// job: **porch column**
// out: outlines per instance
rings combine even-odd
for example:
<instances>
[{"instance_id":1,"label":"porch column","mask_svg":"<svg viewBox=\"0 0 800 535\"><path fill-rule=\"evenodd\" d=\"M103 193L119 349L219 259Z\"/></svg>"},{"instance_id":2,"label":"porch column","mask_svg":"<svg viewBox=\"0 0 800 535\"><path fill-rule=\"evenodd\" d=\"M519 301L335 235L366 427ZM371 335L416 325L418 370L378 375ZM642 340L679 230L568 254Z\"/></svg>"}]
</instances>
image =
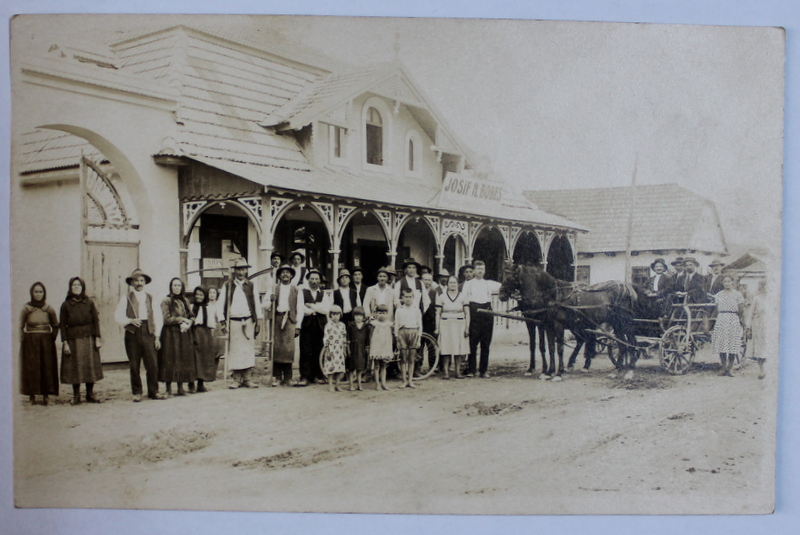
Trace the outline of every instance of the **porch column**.
<instances>
[{"instance_id":1,"label":"porch column","mask_svg":"<svg viewBox=\"0 0 800 535\"><path fill-rule=\"evenodd\" d=\"M332 289L335 283L338 286L339 261L339 256L341 251L338 249L331 249L328 251L331 256L332 260L332 268L333 270L332 275L332 279L330 282Z\"/></svg>"}]
</instances>

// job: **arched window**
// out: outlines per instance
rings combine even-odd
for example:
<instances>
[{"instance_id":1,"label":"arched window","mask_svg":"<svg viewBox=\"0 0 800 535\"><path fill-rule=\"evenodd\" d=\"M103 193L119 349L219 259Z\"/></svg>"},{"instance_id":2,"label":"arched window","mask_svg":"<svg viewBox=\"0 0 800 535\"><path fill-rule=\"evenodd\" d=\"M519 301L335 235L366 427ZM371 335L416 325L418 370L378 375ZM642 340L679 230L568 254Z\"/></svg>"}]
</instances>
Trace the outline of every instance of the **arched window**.
<instances>
[{"instance_id":1,"label":"arched window","mask_svg":"<svg viewBox=\"0 0 800 535\"><path fill-rule=\"evenodd\" d=\"M370 107L367 112L366 125L366 160L368 164L377 165L383 165L383 124L380 112L375 107Z\"/></svg>"},{"instance_id":2,"label":"arched window","mask_svg":"<svg viewBox=\"0 0 800 535\"><path fill-rule=\"evenodd\" d=\"M406 170L405 168L406 175L417 177L421 176L422 168L422 139L420 135L417 131L412 129L406 135L405 149L406 151Z\"/></svg>"}]
</instances>

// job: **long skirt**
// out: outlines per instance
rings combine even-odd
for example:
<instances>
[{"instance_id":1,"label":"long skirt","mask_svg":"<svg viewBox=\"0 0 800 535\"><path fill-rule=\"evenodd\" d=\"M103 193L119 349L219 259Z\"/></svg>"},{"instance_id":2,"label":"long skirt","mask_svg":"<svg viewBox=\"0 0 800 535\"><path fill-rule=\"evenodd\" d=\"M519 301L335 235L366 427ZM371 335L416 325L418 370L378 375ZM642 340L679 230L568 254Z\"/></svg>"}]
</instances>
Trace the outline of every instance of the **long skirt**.
<instances>
[{"instance_id":1,"label":"long skirt","mask_svg":"<svg viewBox=\"0 0 800 535\"><path fill-rule=\"evenodd\" d=\"M161 337L161 347L158 353L158 380L164 382L188 382L197 380L197 372L195 362L195 350L192 331L181 332L179 326L175 325L164 326Z\"/></svg>"},{"instance_id":2,"label":"long skirt","mask_svg":"<svg viewBox=\"0 0 800 535\"><path fill-rule=\"evenodd\" d=\"M228 370L245 370L255 366L254 322L250 319L243 321L229 321L230 347L228 356Z\"/></svg>"},{"instance_id":3,"label":"long skirt","mask_svg":"<svg viewBox=\"0 0 800 535\"><path fill-rule=\"evenodd\" d=\"M26 395L58 395L59 391L57 354L54 339L51 333L23 333L21 348L21 394Z\"/></svg>"},{"instance_id":4,"label":"long skirt","mask_svg":"<svg viewBox=\"0 0 800 535\"><path fill-rule=\"evenodd\" d=\"M193 326L195 349L195 363L198 379L208 382L214 381L216 379L218 363L212 328L201 326Z\"/></svg>"},{"instance_id":5,"label":"long skirt","mask_svg":"<svg viewBox=\"0 0 800 535\"><path fill-rule=\"evenodd\" d=\"M70 339L67 342L70 349L70 355L62 354L61 367L61 384L71 384L94 383L104 378L103 374L99 350L96 348L94 336L86 336L86 337Z\"/></svg>"},{"instance_id":6,"label":"long skirt","mask_svg":"<svg viewBox=\"0 0 800 535\"><path fill-rule=\"evenodd\" d=\"M469 347L468 338L464 336L466 325L466 321L463 317L459 319L443 317L440 324L440 335L439 342L441 355L464 355L469 353Z\"/></svg>"},{"instance_id":7,"label":"long skirt","mask_svg":"<svg viewBox=\"0 0 800 535\"><path fill-rule=\"evenodd\" d=\"M740 354L743 331L738 315L734 313L719 313L715 323L715 327L712 336L712 344L714 353L721 353Z\"/></svg>"},{"instance_id":8,"label":"long skirt","mask_svg":"<svg viewBox=\"0 0 800 535\"><path fill-rule=\"evenodd\" d=\"M285 325L282 329L283 315L276 315L275 321L273 358L275 363L293 364L295 355L295 337L296 323L291 322L287 317Z\"/></svg>"}]
</instances>

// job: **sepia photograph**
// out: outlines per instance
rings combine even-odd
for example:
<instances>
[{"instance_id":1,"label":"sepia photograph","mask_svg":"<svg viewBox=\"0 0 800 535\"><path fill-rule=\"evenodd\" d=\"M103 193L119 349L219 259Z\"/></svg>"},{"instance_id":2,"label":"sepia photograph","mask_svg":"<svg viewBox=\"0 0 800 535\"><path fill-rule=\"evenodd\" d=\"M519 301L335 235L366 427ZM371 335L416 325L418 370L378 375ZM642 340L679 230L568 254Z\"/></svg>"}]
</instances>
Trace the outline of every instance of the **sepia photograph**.
<instances>
[{"instance_id":1,"label":"sepia photograph","mask_svg":"<svg viewBox=\"0 0 800 535\"><path fill-rule=\"evenodd\" d=\"M11 143L10 180L10 354L14 506L21 509L109 509L442 515L767 515L775 511L783 207L785 30L777 27L526 20L235 15L30 15L10 20Z\"/></svg>"}]
</instances>

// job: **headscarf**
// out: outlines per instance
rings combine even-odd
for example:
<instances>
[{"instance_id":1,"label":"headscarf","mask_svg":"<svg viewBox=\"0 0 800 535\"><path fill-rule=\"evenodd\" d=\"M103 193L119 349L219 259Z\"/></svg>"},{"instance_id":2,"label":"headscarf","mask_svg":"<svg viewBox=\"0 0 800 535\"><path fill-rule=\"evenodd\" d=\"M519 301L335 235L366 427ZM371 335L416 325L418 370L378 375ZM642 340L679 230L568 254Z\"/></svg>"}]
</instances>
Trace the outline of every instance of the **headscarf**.
<instances>
[{"instance_id":1,"label":"headscarf","mask_svg":"<svg viewBox=\"0 0 800 535\"><path fill-rule=\"evenodd\" d=\"M31 287L29 291L31 299L27 304L33 307L38 308L43 308L46 303L46 289L43 283L36 281ZM44 293L42 300L35 300L33 296L33 292L36 286L40 286Z\"/></svg>"},{"instance_id":2,"label":"headscarf","mask_svg":"<svg viewBox=\"0 0 800 535\"><path fill-rule=\"evenodd\" d=\"M179 277L175 277L170 280L168 296L173 304L177 301L183 302L185 312L190 313L191 308L189 304L184 295L185 289L185 285ZM174 294L172 290L172 283L177 280L181 283L181 291L179 295Z\"/></svg>"},{"instance_id":3,"label":"headscarf","mask_svg":"<svg viewBox=\"0 0 800 535\"><path fill-rule=\"evenodd\" d=\"M203 326L207 326L207 306L209 302L209 292L207 288L203 286L196 286L193 292L192 312L195 317L198 317L198 312L202 310L202 321L199 323ZM202 302L198 303L194 296L198 290L203 291L204 298Z\"/></svg>"},{"instance_id":4,"label":"headscarf","mask_svg":"<svg viewBox=\"0 0 800 535\"><path fill-rule=\"evenodd\" d=\"M68 301L71 300L80 301L86 298L86 287L85 282L81 278L76 276L70 279L68 289L66 300ZM72 292L72 285L77 279L81 284L81 295L75 296Z\"/></svg>"}]
</instances>

